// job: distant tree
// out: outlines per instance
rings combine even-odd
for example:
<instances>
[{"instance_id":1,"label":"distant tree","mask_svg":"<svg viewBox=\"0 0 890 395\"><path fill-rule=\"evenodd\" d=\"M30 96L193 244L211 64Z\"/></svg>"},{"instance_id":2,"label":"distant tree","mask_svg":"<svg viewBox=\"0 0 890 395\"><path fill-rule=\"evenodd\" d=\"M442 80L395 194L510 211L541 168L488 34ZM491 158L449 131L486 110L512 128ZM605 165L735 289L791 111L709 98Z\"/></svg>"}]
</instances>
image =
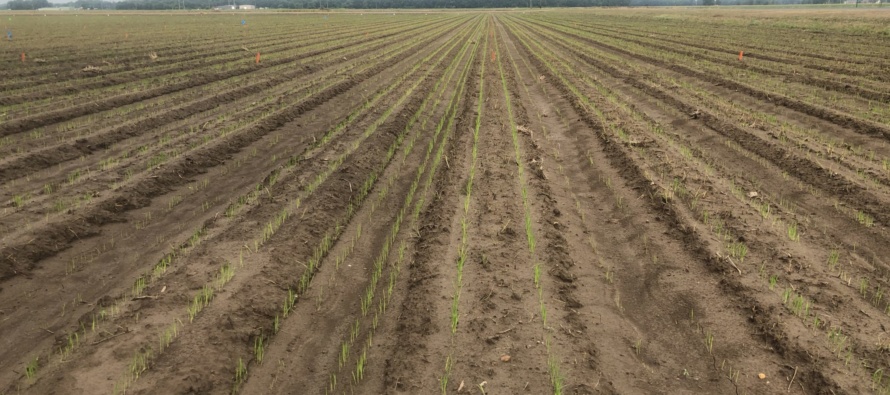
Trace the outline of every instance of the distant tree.
<instances>
[{"instance_id":1,"label":"distant tree","mask_svg":"<svg viewBox=\"0 0 890 395\"><path fill-rule=\"evenodd\" d=\"M525 8L530 6L529 0L242 0L237 3L251 4L264 8L285 8L308 9L329 8L333 9L346 8L494 8ZM535 7L582 7L605 6L630 6L632 0L532 0L531 5ZM114 3L117 9L161 9L176 8L177 0L124 0ZM187 9L205 9L220 5L228 4L231 0L184 0ZM85 2L97 0L77 0Z\"/></svg>"},{"instance_id":2,"label":"distant tree","mask_svg":"<svg viewBox=\"0 0 890 395\"><path fill-rule=\"evenodd\" d=\"M109 1L101 0L78 0L67 5L77 8L90 9L114 9L116 4Z\"/></svg>"},{"instance_id":3,"label":"distant tree","mask_svg":"<svg viewBox=\"0 0 890 395\"><path fill-rule=\"evenodd\" d=\"M48 0L13 0L8 3L8 8L12 10L33 10L46 7L52 7Z\"/></svg>"}]
</instances>

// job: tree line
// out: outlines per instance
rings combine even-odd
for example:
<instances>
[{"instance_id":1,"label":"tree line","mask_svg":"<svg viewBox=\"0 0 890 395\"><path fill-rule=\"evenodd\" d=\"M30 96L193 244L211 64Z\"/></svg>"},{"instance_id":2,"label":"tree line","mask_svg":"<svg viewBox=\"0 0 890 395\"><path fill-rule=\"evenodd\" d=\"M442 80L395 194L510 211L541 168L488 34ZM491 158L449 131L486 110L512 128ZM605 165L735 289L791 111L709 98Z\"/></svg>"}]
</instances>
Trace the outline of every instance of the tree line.
<instances>
[{"instance_id":1,"label":"tree line","mask_svg":"<svg viewBox=\"0 0 890 395\"><path fill-rule=\"evenodd\" d=\"M542 7L655 6L695 6L734 5L808 4L832 4L843 3L843 0L124 0L115 2L103 0L78 0L73 2L54 5L87 9L154 10L183 9L210 9L214 7L233 3L238 5L247 4L262 8L289 9L311 9L338 8L361 9L388 8L497 8ZM10 0L6 7L15 10L29 10L54 6L47 0Z\"/></svg>"},{"instance_id":2,"label":"tree line","mask_svg":"<svg viewBox=\"0 0 890 395\"><path fill-rule=\"evenodd\" d=\"M55 6L71 7L87 9L156 10L173 9L211 9L216 6L231 4L242 5L246 4L253 5L259 8L302 9L346 8L351 9L396 8L408 9L439 8L495 8L534 7L584 7L607 6L628 6L631 0L435 0L126 0L113 2L100 0L79 0L68 3L51 5L47 0L11 0L7 5L9 9L24 10Z\"/></svg>"},{"instance_id":3,"label":"tree line","mask_svg":"<svg viewBox=\"0 0 890 395\"><path fill-rule=\"evenodd\" d=\"M32 10L46 7L50 7L53 5L47 0L12 0L7 3L7 8L11 10Z\"/></svg>"},{"instance_id":4,"label":"tree line","mask_svg":"<svg viewBox=\"0 0 890 395\"><path fill-rule=\"evenodd\" d=\"M235 0L235 4L247 4L254 5L259 8L304 9L342 8L355 9L392 8L400 9L437 8L500 8L529 7L529 0L245 0ZM581 7L604 6L618 6L629 5L630 0L531 0L531 6L536 7ZM179 8L177 0L125 0L115 3L117 9L162 9ZM191 9L206 9L221 5L230 4L228 0L184 0L184 7Z\"/></svg>"}]
</instances>

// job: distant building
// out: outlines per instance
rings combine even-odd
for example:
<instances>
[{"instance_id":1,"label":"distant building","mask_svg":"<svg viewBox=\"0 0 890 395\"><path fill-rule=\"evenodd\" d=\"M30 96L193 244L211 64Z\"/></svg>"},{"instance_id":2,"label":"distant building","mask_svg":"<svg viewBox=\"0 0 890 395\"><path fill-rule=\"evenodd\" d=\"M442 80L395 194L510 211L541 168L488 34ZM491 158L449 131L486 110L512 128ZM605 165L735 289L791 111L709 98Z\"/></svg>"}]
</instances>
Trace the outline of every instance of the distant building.
<instances>
[{"instance_id":1,"label":"distant building","mask_svg":"<svg viewBox=\"0 0 890 395\"><path fill-rule=\"evenodd\" d=\"M255 5L239 5L238 8L242 10L252 10L256 8Z\"/></svg>"},{"instance_id":2,"label":"distant building","mask_svg":"<svg viewBox=\"0 0 890 395\"><path fill-rule=\"evenodd\" d=\"M234 5L222 5L220 6L216 6L212 8L217 11L230 10L234 10L238 8Z\"/></svg>"}]
</instances>

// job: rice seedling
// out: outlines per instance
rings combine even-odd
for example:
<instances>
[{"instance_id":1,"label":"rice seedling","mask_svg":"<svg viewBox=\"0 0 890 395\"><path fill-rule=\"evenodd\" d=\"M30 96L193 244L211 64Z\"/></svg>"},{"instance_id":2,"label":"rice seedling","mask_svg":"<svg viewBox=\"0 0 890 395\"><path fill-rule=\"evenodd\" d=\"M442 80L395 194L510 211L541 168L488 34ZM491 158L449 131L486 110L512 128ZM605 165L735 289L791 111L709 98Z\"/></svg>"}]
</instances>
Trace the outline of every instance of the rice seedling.
<instances>
[{"instance_id":1,"label":"rice seedling","mask_svg":"<svg viewBox=\"0 0 890 395\"><path fill-rule=\"evenodd\" d=\"M792 223L787 226L787 234L790 240L794 241L798 241L800 240L800 236L798 230L798 226L796 223Z\"/></svg>"},{"instance_id":2,"label":"rice seedling","mask_svg":"<svg viewBox=\"0 0 890 395\"><path fill-rule=\"evenodd\" d=\"M714 336L712 332L708 331L706 334L706 347L708 351L709 354L713 354Z\"/></svg>"},{"instance_id":3,"label":"rice seedling","mask_svg":"<svg viewBox=\"0 0 890 395\"><path fill-rule=\"evenodd\" d=\"M740 260L740 262L744 262L745 257L747 256L748 250L747 246L741 242L734 242L736 243L731 243L726 247L729 251L731 256Z\"/></svg>"},{"instance_id":4,"label":"rice seedling","mask_svg":"<svg viewBox=\"0 0 890 395\"><path fill-rule=\"evenodd\" d=\"M159 334L159 344L158 353L162 353L172 342L178 335L179 328L181 324L174 322L169 326L165 329L163 333Z\"/></svg>"},{"instance_id":5,"label":"rice seedling","mask_svg":"<svg viewBox=\"0 0 890 395\"><path fill-rule=\"evenodd\" d=\"M143 351L137 351L130 363L129 368L130 380L134 381L138 379L142 373L148 369L152 353L150 349Z\"/></svg>"},{"instance_id":6,"label":"rice seedling","mask_svg":"<svg viewBox=\"0 0 890 395\"><path fill-rule=\"evenodd\" d=\"M559 365L557 361L552 356L548 358L548 371L550 378L551 383L551 387L554 395L561 395L565 386L564 382L565 380L564 376L560 371Z\"/></svg>"},{"instance_id":7,"label":"rice seedling","mask_svg":"<svg viewBox=\"0 0 890 395\"><path fill-rule=\"evenodd\" d=\"M132 292L132 296L135 297L141 296L146 286L146 279L143 277L139 277L136 281L133 287Z\"/></svg>"},{"instance_id":8,"label":"rice seedling","mask_svg":"<svg viewBox=\"0 0 890 395\"><path fill-rule=\"evenodd\" d=\"M216 283L216 287L217 291L221 291L224 286L227 283L234 277L234 270L232 266L227 262L220 268L218 275L217 273Z\"/></svg>"},{"instance_id":9,"label":"rice seedling","mask_svg":"<svg viewBox=\"0 0 890 395\"><path fill-rule=\"evenodd\" d=\"M356 364L356 368L353 376L354 378L354 383L356 383L363 378L364 370L364 366L366 359L366 351L363 351L358 359Z\"/></svg>"},{"instance_id":10,"label":"rice seedling","mask_svg":"<svg viewBox=\"0 0 890 395\"><path fill-rule=\"evenodd\" d=\"M235 371L235 375L234 379L236 386L242 384L246 380L247 376L247 367L241 358L239 358L236 365Z\"/></svg>"},{"instance_id":11,"label":"rice seedling","mask_svg":"<svg viewBox=\"0 0 890 395\"><path fill-rule=\"evenodd\" d=\"M883 290L881 286L877 286L872 295L871 300L872 305L876 306L880 306L881 303L883 298Z\"/></svg>"},{"instance_id":12,"label":"rice seedling","mask_svg":"<svg viewBox=\"0 0 890 395\"><path fill-rule=\"evenodd\" d=\"M439 380L440 393L444 395L447 394L448 386L448 382L451 371L453 367L453 361L450 355L446 358L445 369L445 373Z\"/></svg>"},{"instance_id":13,"label":"rice seedling","mask_svg":"<svg viewBox=\"0 0 890 395\"><path fill-rule=\"evenodd\" d=\"M836 249L832 249L829 254L828 261L828 266L829 270L833 271L837 267L839 262L840 252Z\"/></svg>"},{"instance_id":14,"label":"rice seedling","mask_svg":"<svg viewBox=\"0 0 890 395\"><path fill-rule=\"evenodd\" d=\"M39 365L39 357L36 357L28 363L25 369L25 375L28 380L32 380L36 376Z\"/></svg>"},{"instance_id":15,"label":"rice seedling","mask_svg":"<svg viewBox=\"0 0 890 395\"><path fill-rule=\"evenodd\" d=\"M194 296L188 308L188 312L189 322L193 322L197 315L199 313L208 305L213 297L213 288L209 285L205 285L200 292Z\"/></svg>"},{"instance_id":16,"label":"rice seedling","mask_svg":"<svg viewBox=\"0 0 890 395\"><path fill-rule=\"evenodd\" d=\"M858 222L866 227L870 227L874 226L874 221L873 217L858 209L855 213Z\"/></svg>"},{"instance_id":17,"label":"rice seedling","mask_svg":"<svg viewBox=\"0 0 890 395\"><path fill-rule=\"evenodd\" d=\"M262 335L255 337L254 348L254 352L255 360L258 364L262 364L265 353L264 337Z\"/></svg>"},{"instance_id":18,"label":"rice seedling","mask_svg":"<svg viewBox=\"0 0 890 395\"><path fill-rule=\"evenodd\" d=\"M25 205L26 196L24 195L14 195L12 199L12 201L13 207L20 208Z\"/></svg>"},{"instance_id":19,"label":"rice seedling","mask_svg":"<svg viewBox=\"0 0 890 395\"><path fill-rule=\"evenodd\" d=\"M763 203L759 205L759 211L761 215L764 219L768 219L770 217L771 213L771 208L769 203Z\"/></svg>"}]
</instances>

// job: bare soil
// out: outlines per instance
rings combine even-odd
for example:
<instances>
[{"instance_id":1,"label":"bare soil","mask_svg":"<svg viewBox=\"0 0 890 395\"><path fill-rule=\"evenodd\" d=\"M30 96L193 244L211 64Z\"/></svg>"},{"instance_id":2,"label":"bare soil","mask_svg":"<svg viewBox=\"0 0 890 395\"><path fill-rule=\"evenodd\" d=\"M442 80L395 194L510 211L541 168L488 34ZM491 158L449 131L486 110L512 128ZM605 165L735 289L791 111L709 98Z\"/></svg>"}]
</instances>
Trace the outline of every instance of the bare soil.
<instances>
[{"instance_id":1,"label":"bare soil","mask_svg":"<svg viewBox=\"0 0 890 395\"><path fill-rule=\"evenodd\" d=\"M155 394L431 393L522 394L668 393L672 394L887 393L889 323L890 251L890 101L885 55L890 53L886 14L834 10L698 10L688 13L666 9L509 12L258 14L250 19L257 27L225 43L213 37L231 28L224 16L185 14L166 17L136 14L84 15L85 25L61 15L52 26L35 15L15 15L35 53L48 62L3 63L0 130L0 393L69 394L124 393ZM103 31L106 49L63 50L61 26ZM102 76L81 75L82 63L96 57L110 59ZM158 32L157 43L131 39L148 35L136 28ZM3 56L15 58L18 48L2 48Z\"/></svg>"}]
</instances>

